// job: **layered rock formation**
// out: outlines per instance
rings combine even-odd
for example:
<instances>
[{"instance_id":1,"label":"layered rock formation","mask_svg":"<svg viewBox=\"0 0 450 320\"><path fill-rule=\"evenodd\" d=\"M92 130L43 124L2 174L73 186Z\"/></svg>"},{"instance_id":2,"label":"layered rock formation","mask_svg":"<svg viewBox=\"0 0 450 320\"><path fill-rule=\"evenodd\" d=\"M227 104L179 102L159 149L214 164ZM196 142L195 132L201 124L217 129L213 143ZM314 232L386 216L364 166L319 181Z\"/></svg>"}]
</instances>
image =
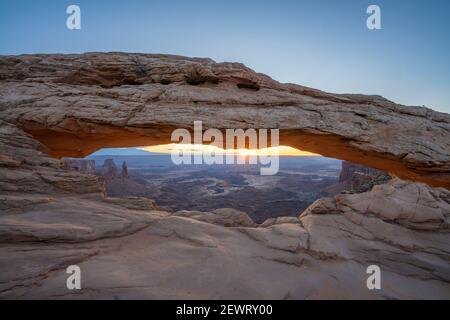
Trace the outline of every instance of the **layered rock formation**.
<instances>
[{"instance_id":1,"label":"layered rock formation","mask_svg":"<svg viewBox=\"0 0 450 320\"><path fill-rule=\"evenodd\" d=\"M242 213L226 208L209 213L159 211L150 200L138 198L105 198L103 185L97 176L65 168L60 161L49 156L84 154L101 146L147 144L165 141L171 128L180 126L190 128L193 120L203 119L209 127L281 127L285 129L283 139L291 145L367 164L435 185L449 186L449 116L425 109L399 106L380 98L355 95L333 95L293 85L281 85L238 64L217 64L209 60L156 55L89 54L85 55L0 57L0 298L108 298L115 299L138 298L272 299L357 298L380 299L419 298L450 299L450 194L447 189L396 179L362 194L345 194L318 200L297 218L276 218L258 226ZM76 263L82 270L82 290L66 289L66 267ZM374 264L382 269L382 290L368 290L366 267Z\"/></svg>"},{"instance_id":2,"label":"layered rock formation","mask_svg":"<svg viewBox=\"0 0 450 320\"><path fill-rule=\"evenodd\" d=\"M94 174L96 173L95 162L94 160L80 159L75 159L63 158L61 164L62 162L62 167L65 169L71 170L75 170L81 172L90 174Z\"/></svg>"},{"instance_id":3,"label":"layered rock formation","mask_svg":"<svg viewBox=\"0 0 450 320\"><path fill-rule=\"evenodd\" d=\"M400 178L422 181L434 186L450 187L450 116L421 107L408 107L396 104L381 97L349 94L332 94L292 84L281 84L238 63L216 63L209 59L191 58L163 55L112 53L91 53L80 55L32 55L0 57L0 118L23 129L45 145L52 156L82 157L102 147L117 147L159 144L170 142L170 134L175 127L192 129L194 120L202 120L205 128L281 128L281 144L283 144L391 172Z\"/></svg>"},{"instance_id":4,"label":"layered rock formation","mask_svg":"<svg viewBox=\"0 0 450 320\"><path fill-rule=\"evenodd\" d=\"M106 180L112 180L117 178L118 176L117 168L113 159L106 159L102 167L101 173L102 177Z\"/></svg>"},{"instance_id":5,"label":"layered rock formation","mask_svg":"<svg viewBox=\"0 0 450 320\"><path fill-rule=\"evenodd\" d=\"M450 298L450 244L449 239L450 195L446 189L432 189L422 184L415 184L394 180L367 193L356 195L345 195L319 200L299 218L279 218L258 227L240 212L225 209L210 213L192 212L178 212L172 215L158 211L125 209L120 202L113 203L81 197L55 197L52 204L44 203L30 207L23 207L0 218L3 234L0 250L0 298L93 299L126 299L130 298L177 299L313 299L321 298L362 299ZM82 290L70 291L65 288L66 274L65 267L76 263L82 269ZM366 268L374 263L382 269L382 289L370 291L366 286ZM383 206L377 205L376 197L384 198L386 194L390 194ZM394 205L401 206L401 212L390 208Z\"/></svg>"},{"instance_id":6,"label":"layered rock formation","mask_svg":"<svg viewBox=\"0 0 450 320\"><path fill-rule=\"evenodd\" d=\"M327 188L327 192L328 192L334 195L343 191L353 192L358 193L365 192L371 190L374 185L384 184L391 179L388 173L384 171L366 167L361 165L351 163L347 161L343 161L338 183Z\"/></svg>"},{"instance_id":7,"label":"layered rock formation","mask_svg":"<svg viewBox=\"0 0 450 320\"><path fill-rule=\"evenodd\" d=\"M127 162L123 162L120 171L117 167L113 159L105 159L105 160L98 173L97 174L104 182L107 195L113 197L144 197L147 193L146 186L130 178L128 174L128 169L126 163Z\"/></svg>"}]
</instances>

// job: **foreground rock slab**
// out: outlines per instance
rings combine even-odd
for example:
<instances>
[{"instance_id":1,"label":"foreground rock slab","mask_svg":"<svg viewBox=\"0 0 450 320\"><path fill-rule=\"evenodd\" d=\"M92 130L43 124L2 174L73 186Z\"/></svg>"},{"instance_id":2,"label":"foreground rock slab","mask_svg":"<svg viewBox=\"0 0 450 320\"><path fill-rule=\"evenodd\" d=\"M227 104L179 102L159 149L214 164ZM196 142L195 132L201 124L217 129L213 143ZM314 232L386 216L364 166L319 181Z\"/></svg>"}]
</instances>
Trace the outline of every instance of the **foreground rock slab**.
<instances>
[{"instance_id":1,"label":"foreground rock slab","mask_svg":"<svg viewBox=\"0 0 450 320\"><path fill-rule=\"evenodd\" d=\"M91 193L74 196L67 195L63 192L54 194L50 201L38 196L24 197L32 206L10 207L0 217L0 298L7 299L433 299L450 299L450 198L447 189L434 189L422 184L393 180L362 194L341 194L335 197L318 200L298 218L291 217L272 219L259 226L253 223L244 213L231 209L222 209L211 212L183 211L172 213L150 209L138 198L120 199L104 199ZM71 291L66 288L66 268L74 263L82 269L82 289ZM382 271L382 290L368 290L366 286L368 265L378 264ZM399 215L393 216L389 208L395 203L404 203ZM384 206L377 206L376 199L382 194ZM9 201L17 205L17 196ZM134 199L137 206L129 206Z\"/></svg>"},{"instance_id":2,"label":"foreground rock slab","mask_svg":"<svg viewBox=\"0 0 450 320\"><path fill-rule=\"evenodd\" d=\"M217 64L210 60L156 55L88 54L84 55L0 57L0 298L7 299L325 299L450 299L450 220L448 116L426 109L400 106L381 98L355 95L333 95L293 85L282 85L239 64ZM200 117L209 127L282 127L287 144L374 166L446 188L435 188L423 183L394 179L362 194L344 194L318 200L298 217L279 217L257 226L245 213L225 208L211 212L181 211L170 213L159 209L152 200L134 197L123 199L105 197L105 187L95 175L75 171L54 157L65 155L83 155L101 146L158 143L165 141L171 129L179 126L188 128ZM68 291L66 267L74 264L80 266L82 273L82 290ZM366 287L367 267L374 264L382 270L382 290L370 290Z\"/></svg>"}]
</instances>

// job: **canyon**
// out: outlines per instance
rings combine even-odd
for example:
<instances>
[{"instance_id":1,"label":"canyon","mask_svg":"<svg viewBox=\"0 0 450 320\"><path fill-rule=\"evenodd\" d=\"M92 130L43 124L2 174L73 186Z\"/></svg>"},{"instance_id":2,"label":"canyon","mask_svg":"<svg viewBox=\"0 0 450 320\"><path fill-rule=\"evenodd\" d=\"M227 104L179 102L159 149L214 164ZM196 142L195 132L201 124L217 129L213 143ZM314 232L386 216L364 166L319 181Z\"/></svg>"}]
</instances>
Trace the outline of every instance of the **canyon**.
<instances>
[{"instance_id":1,"label":"canyon","mask_svg":"<svg viewBox=\"0 0 450 320\"><path fill-rule=\"evenodd\" d=\"M138 156L98 155L94 154L85 159L72 159L63 161L78 162L81 169L91 163L96 163L96 173L105 183L106 195L110 197L141 197L153 199L162 209L172 212L184 210L206 212L225 207L244 212L255 222L262 223L267 219L283 216L297 216L318 198L339 193L342 184L337 185L341 162L337 160L318 157L280 157L280 173L276 176L262 176L257 165L242 164L228 165L174 165L170 155L158 154L150 154ZM355 169L355 174L347 173L349 181L357 173ZM122 162L122 169L118 168ZM334 192L327 192L327 188Z\"/></svg>"},{"instance_id":2,"label":"canyon","mask_svg":"<svg viewBox=\"0 0 450 320\"><path fill-rule=\"evenodd\" d=\"M281 84L238 63L217 63L209 59L162 55L118 53L0 56L0 298L7 299L225 299L450 299L450 116L427 108L398 105L381 97L355 94L333 94L292 84ZM222 208L211 211L166 211L150 199L138 197L118 198L106 196L105 186L96 175L79 171L61 161L60 157L83 157L103 147L148 146L170 142L170 132L177 127L192 131L193 120L201 120L206 128L280 128L281 144L389 172L393 178L359 193L343 193L319 199L295 217L277 217L257 224L247 214L231 208ZM65 287L67 266L79 265L83 274L81 290L70 291ZM382 270L382 289L368 290L366 267L377 264Z\"/></svg>"}]
</instances>

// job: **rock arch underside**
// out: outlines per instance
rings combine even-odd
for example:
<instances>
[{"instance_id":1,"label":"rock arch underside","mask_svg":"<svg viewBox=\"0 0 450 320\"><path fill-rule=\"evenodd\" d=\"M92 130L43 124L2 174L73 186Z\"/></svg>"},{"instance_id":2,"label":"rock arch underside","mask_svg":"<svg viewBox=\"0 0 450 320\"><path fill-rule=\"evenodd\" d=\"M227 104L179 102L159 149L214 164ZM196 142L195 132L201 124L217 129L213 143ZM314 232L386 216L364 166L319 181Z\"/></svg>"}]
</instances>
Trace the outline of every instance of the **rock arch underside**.
<instances>
[{"instance_id":1,"label":"rock arch underside","mask_svg":"<svg viewBox=\"0 0 450 320\"><path fill-rule=\"evenodd\" d=\"M281 84L238 63L217 63L209 59L164 55L113 53L91 53L79 55L30 55L0 56L0 298L268 298L281 299L318 298L450 298L450 116L427 108L398 105L381 97L355 94L333 94L293 84ZM151 200L136 198L121 199L105 197L103 185L96 176L64 169L59 157L83 157L103 147L126 147L169 143L172 129L181 128L192 130L194 120L202 120L204 128L280 128L280 144L388 171L396 178L362 194L344 194L318 200L297 217L277 218L258 226L242 212L224 208L209 212L167 212L158 208ZM73 293L65 289L65 266L78 263L83 270L85 290ZM371 291L366 288L366 267L371 264L378 264L383 272L382 289Z\"/></svg>"}]
</instances>

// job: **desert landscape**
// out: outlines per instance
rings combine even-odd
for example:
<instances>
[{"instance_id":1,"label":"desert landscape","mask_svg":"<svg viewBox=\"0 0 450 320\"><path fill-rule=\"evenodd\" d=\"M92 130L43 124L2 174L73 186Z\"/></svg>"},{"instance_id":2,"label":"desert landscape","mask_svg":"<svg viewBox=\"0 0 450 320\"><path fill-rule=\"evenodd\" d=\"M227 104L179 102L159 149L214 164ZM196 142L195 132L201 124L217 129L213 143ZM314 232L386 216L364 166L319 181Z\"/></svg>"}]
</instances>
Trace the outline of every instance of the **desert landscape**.
<instances>
[{"instance_id":1,"label":"desert landscape","mask_svg":"<svg viewBox=\"0 0 450 320\"><path fill-rule=\"evenodd\" d=\"M450 115L423 107L400 105L376 95L334 94L294 84L280 83L239 63L217 63L211 59L159 54L97 53L80 54L48 54L0 56L0 299L450 299ZM94 154L103 148L124 148L169 144L171 132L178 127L192 131L195 120L202 120L205 128L280 128L280 144L322 155L321 159L282 160L279 174L271 177L258 177L252 167L201 168L171 168L164 159L152 167L138 158ZM82 270L82 290L68 290L66 267L77 264ZM376 264L382 271L382 289L367 290L367 267Z\"/></svg>"},{"instance_id":2,"label":"desert landscape","mask_svg":"<svg viewBox=\"0 0 450 320\"><path fill-rule=\"evenodd\" d=\"M161 208L171 211L187 210L204 211L210 211L219 208L228 207L247 213L255 222L262 223L268 218L297 215L317 199L323 196L335 194L326 190L338 183L341 165L339 160L316 157L302 157L282 158L281 171L275 176L261 176L257 165L174 165L168 155L128 156L105 156L89 156L91 160L77 160L82 162L87 161L94 161L98 163L96 171L105 182L107 196L115 197L136 196L154 199ZM126 172L120 167L116 163L124 166Z\"/></svg>"}]
</instances>

